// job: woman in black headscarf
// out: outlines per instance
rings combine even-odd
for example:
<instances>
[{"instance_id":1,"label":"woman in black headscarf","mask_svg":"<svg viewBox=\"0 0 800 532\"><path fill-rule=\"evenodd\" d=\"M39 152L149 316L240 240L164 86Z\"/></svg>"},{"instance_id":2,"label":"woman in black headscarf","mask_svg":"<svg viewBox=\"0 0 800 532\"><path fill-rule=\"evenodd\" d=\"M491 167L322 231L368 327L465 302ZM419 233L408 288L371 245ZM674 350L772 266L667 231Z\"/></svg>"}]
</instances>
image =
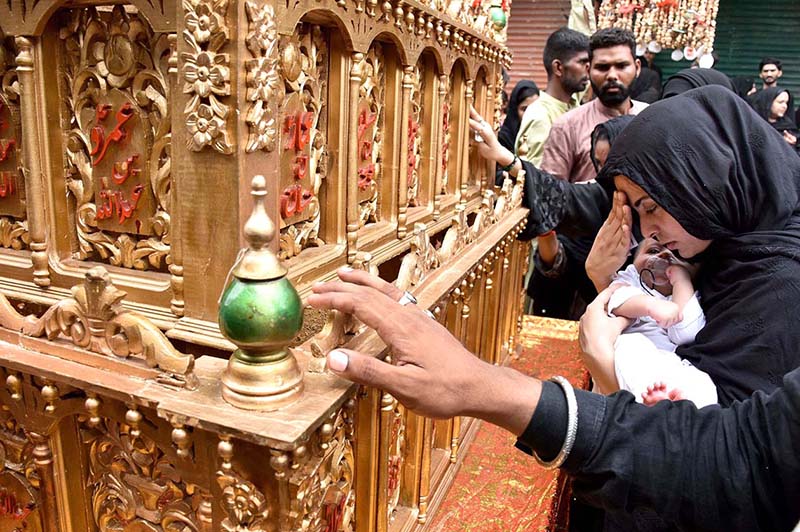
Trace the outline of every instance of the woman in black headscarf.
<instances>
[{"instance_id":1,"label":"woman in black headscarf","mask_svg":"<svg viewBox=\"0 0 800 532\"><path fill-rule=\"evenodd\" d=\"M733 91L734 88L729 77L723 73L714 69L700 68L689 68L680 71L669 77L664 86L662 97L665 99L685 92L691 89L711 85L719 85Z\"/></svg>"},{"instance_id":2,"label":"woman in black headscarf","mask_svg":"<svg viewBox=\"0 0 800 532\"><path fill-rule=\"evenodd\" d=\"M658 73L648 68L642 68L638 77L634 80L630 90L630 97L635 100L650 104L660 99L662 90L661 83L661 79Z\"/></svg>"},{"instance_id":3,"label":"woman in black headscarf","mask_svg":"<svg viewBox=\"0 0 800 532\"><path fill-rule=\"evenodd\" d=\"M533 301L533 314L564 319L577 319L582 314L586 304L596 297L597 292L588 276L583 265L595 239L593 234L578 238L564 239L557 236L555 231L551 231L538 237L538 245L534 258L534 271L526 289L528 294ZM611 145L620 133L633 119L635 115L622 115L597 125L591 134L591 158L597 172L602 167L608 155Z\"/></svg>"},{"instance_id":4,"label":"woman in black headscarf","mask_svg":"<svg viewBox=\"0 0 800 532\"><path fill-rule=\"evenodd\" d=\"M742 98L746 99L757 91L753 77L747 76L739 76L731 78L731 82L733 85L735 93Z\"/></svg>"},{"instance_id":5,"label":"woman in black headscarf","mask_svg":"<svg viewBox=\"0 0 800 532\"><path fill-rule=\"evenodd\" d=\"M691 345L679 347L676 353L707 373L717 386L720 403L724 405L747 398L756 390L771 392L779 386L783 375L800 366L800 281L800 160L785 142L739 98L729 91L713 86L694 90L657 104L642 112L619 136L597 181L624 192L632 209L637 212L642 235L655 238L679 256L703 264L696 284L708 322Z\"/></svg>"},{"instance_id":6,"label":"woman in black headscarf","mask_svg":"<svg viewBox=\"0 0 800 532\"><path fill-rule=\"evenodd\" d=\"M509 99L506 117L497 135L499 142L505 147L513 152L516 138L521 124L521 119L528 105L534 102L538 97L540 92L537 86L533 81L527 80L522 80L516 84Z\"/></svg>"},{"instance_id":7,"label":"woman in black headscarf","mask_svg":"<svg viewBox=\"0 0 800 532\"><path fill-rule=\"evenodd\" d=\"M758 114L772 125L783 137L785 141L797 150L800 136L797 126L792 118L794 111L793 98L791 92L781 87L770 87L753 94L750 98L750 103Z\"/></svg>"}]
</instances>

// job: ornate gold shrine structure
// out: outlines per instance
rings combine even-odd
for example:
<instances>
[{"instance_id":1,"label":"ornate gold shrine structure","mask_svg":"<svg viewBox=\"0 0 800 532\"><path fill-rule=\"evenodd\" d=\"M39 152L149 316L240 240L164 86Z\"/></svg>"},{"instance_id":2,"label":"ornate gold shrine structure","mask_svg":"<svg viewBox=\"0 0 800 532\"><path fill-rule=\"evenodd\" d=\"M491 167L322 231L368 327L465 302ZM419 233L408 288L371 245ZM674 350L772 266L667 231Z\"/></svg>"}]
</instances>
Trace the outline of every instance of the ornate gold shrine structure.
<instances>
[{"instance_id":1,"label":"ornate gold shrine structure","mask_svg":"<svg viewBox=\"0 0 800 532\"><path fill-rule=\"evenodd\" d=\"M247 245L256 261L274 253L301 297L344 265L368 269L410 291L479 357L499 364L511 350L517 331L528 246L515 240L524 223L521 180L494 188L494 168L478 157L466 122L470 105L497 121L501 65L509 63L503 28L508 7L479 1L355 0L133 0L129 2L10 0L0 3L0 299L0 532L13 531L381 531L421 529L444 496L476 424L470 418L433 421L404 410L391 395L353 385L325 372L323 355L338 344L384 357L386 349L376 334L348 317L306 309L303 328L287 351L285 340L275 347L299 368L300 381L289 400L258 411L230 405L228 360L236 347L219 332L220 296L227 285L274 277L249 277L238 252ZM267 214L276 225L273 241L264 226ZM250 389L257 407L260 391Z\"/></svg>"}]
</instances>

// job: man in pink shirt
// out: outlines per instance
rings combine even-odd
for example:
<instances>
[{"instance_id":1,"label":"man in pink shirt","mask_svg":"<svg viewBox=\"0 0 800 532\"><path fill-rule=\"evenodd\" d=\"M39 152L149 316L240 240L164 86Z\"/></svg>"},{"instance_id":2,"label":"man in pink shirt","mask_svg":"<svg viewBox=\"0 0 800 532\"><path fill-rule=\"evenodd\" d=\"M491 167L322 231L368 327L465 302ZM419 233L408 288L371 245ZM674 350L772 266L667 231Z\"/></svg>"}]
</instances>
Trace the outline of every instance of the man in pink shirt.
<instances>
[{"instance_id":1,"label":"man in pink shirt","mask_svg":"<svg viewBox=\"0 0 800 532\"><path fill-rule=\"evenodd\" d=\"M568 112L555 120L545 145L541 168L545 171L571 182L589 181L597 176L591 158L591 133L597 125L617 116L625 114L636 114L646 107L646 103L630 100L630 89L640 70L640 62L635 56L636 41L631 32L616 27L597 31L590 39L590 82L596 98L590 102Z\"/></svg>"}]
</instances>

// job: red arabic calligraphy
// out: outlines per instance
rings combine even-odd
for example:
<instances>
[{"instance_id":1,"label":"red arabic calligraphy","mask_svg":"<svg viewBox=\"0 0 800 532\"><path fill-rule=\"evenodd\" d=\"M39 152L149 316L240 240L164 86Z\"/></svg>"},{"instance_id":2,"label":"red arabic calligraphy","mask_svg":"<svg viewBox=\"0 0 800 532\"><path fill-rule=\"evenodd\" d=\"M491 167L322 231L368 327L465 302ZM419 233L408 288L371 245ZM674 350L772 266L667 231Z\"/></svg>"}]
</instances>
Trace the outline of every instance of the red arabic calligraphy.
<instances>
[{"instance_id":1,"label":"red arabic calligraphy","mask_svg":"<svg viewBox=\"0 0 800 532\"><path fill-rule=\"evenodd\" d=\"M144 190L144 185L138 183L133 189L130 200L126 199L124 191L115 191L107 189L101 190L99 194L100 198L103 203L97 207L97 219L109 219L116 211L119 223L123 223L132 216L138 205L139 200Z\"/></svg>"},{"instance_id":2,"label":"red arabic calligraphy","mask_svg":"<svg viewBox=\"0 0 800 532\"><path fill-rule=\"evenodd\" d=\"M407 175L408 186L412 185L413 181L413 173L416 168L417 160L417 154L415 144L415 140L420 127L412 118L409 118L408 133L408 177Z\"/></svg>"},{"instance_id":3,"label":"red arabic calligraphy","mask_svg":"<svg viewBox=\"0 0 800 532\"><path fill-rule=\"evenodd\" d=\"M280 200L280 207L281 213L284 219L289 218L294 215L302 212L311 201L314 196L311 191L303 188L300 183L288 187L282 192Z\"/></svg>"},{"instance_id":4,"label":"red arabic calligraphy","mask_svg":"<svg viewBox=\"0 0 800 532\"><path fill-rule=\"evenodd\" d=\"M340 494L338 504L329 503L325 505L324 514L325 520L327 524L325 531L328 532L338 532L342 524L344 513L344 506L346 498Z\"/></svg>"},{"instance_id":5,"label":"red arabic calligraphy","mask_svg":"<svg viewBox=\"0 0 800 532\"><path fill-rule=\"evenodd\" d=\"M113 164L112 177L113 182L120 185L124 184L127 179L132 176L135 176L141 173L141 169L137 168L133 168L133 164L135 163L139 156L138 154L134 154L121 163L117 162Z\"/></svg>"},{"instance_id":6,"label":"red arabic calligraphy","mask_svg":"<svg viewBox=\"0 0 800 532\"><path fill-rule=\"evenodd\" d=\"M313 112L308 111L306 112L298 112L297 114L286 117L284 124L284 131L287 135L287 144L286 149L294 151L303 150L309 144L312 130L314 116Z\"/></svg>"},{"instance_id":7,"label":"red arabic calligraphy","mask_svg":"<svg viewBox=\"0 0 800 532\"><path fill-rule=\"evenodd\" d=\"M5 161L8 157L11 152L11 150L15 147L16 143L16 139L0 139L0 162Z\"/></svg>"},{"instance_id":8,"label":"red arabic calligraphy","mask_svg":"<svg viewBox=\"0 0 800 532\"><path fill-rule=\"evenodd\" d=\"M14 494L10 493L3 489L0 493L0 516L10 516L12 520L18 521L22 521L31 513L32 509L30 506L23 507L18 503Z\"/></svg>"},{"instance_id":9,"label":"red arabic calligraphy","mask_svg":"<svg viewBox=\"0 0 800 532\"><path fill-rule=\"evenodd\" d=\"M16 193L15 176L13 172L5 171L0 173L0 198L5 198L13 195Z\"/></svg>"},{"instance_id":10,"label":"red arabic calligraphy","mask_svg":"<svg viewBox=\"0 0 800 532\"><path fill-rule=\"evenodd\" d=\"M103 125L97 125L92 128L90 135L91 136L92 148L89 154L94 158L92 163L94 167L103 160L111 143L118 143L126 138L127 132L124 127L127 122L133 117L134 113L133 105L129 102L125 102L120 108L115 116L116 122L115 126L107 136ZM96 119L103 122L107 117L111 106L106 104L96 106Z\"/></svg>"}]
</instances>

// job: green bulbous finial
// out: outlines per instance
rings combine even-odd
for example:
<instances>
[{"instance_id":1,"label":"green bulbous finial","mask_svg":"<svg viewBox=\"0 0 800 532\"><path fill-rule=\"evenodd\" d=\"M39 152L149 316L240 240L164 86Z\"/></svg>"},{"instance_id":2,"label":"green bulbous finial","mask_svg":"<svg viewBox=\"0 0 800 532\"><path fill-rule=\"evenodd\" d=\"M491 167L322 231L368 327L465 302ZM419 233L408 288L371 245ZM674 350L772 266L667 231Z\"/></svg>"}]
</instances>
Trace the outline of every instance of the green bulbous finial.
<instances>
[{"instance_id":1,"label":"green bulbous finial","mask_svg":"<svg viewBox=\"0 0 800 532\"><path fill-rule=\"evenodd\" d=\"M232 269L232 280L224 290L218 314L221 333L239 348L231 356L222 380L224 400L242 408L258 410L273 410L294 401L303 388L302 373L288 345L301 328L303 313L300 297L286 275L287 271L269 246L275 235L275 227L267 213L265 204L266 182L263 176L255 176L252 182L253 210L244 227L244 234L248 247Z\"/></svg>"}]
</instances>

